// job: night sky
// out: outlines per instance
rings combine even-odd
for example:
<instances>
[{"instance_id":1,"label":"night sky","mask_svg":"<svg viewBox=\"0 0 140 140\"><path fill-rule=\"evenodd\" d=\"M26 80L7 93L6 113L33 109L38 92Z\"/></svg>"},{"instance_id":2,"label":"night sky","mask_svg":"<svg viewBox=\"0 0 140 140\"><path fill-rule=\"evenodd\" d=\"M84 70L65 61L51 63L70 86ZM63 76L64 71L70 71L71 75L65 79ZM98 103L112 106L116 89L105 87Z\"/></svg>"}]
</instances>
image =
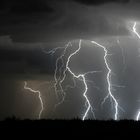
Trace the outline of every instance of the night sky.
<instances>
[{"instance_id":1,"label":"night sky","mask_svg":"<svg viewBox=\"0 0 140 140\"><path fill-rule=\"evenodd\" d=\"M102 48L98 47L90 42L93 40L103 45L107 48L109 54L108 59L108 63L112 71L111 81L112 85L117 85L112 88L112 93L118 101L119 105L122 109L119 108L119 112L118 119L135 119L140 107L140 39L132 32L134 22L137 22L137 30L140 34L140 4L139 0L71 0L19 0L1 0L0 3L0 120L13 116L23 119L27 118L32 119L36 119L40 110L40 104L38 96L29 91L24 89L24 81L27 81L29 87L35 90L40 90L44 105L44 109L40 118L58 119L57 118L63 119L81 118L86 111L85 100L83 96L84 87L82 81L75 79L76 83L76 87L67 89L64 102L55 108L55 106L62 98L61 94L57 99L54 88L55 80L54 82L55 64L57 59L62 53L64 49L58 49L54 55L48 54L46 53L57 47L64 47L70 41L72 45L64 59L66 62L67 55L73 52L78 47L80 38L82 41L82 47L79 53L73 57L69 67L77 74L84 73L92 70L100 72L87 76L88 81L88 89L87 96L94 110L96 119L114 119L114 108L111 103L111 100L107 99L105 103L101 105L104 98L108 93L106 77L107 71L104 61L104 52ZM72 75L68 73L63 86L65 88L69 85L73 85ZM94 119L91 112L89 111L87 118ZM62 67L60 63L58 67Z\"/></svg>"}]
</instances>

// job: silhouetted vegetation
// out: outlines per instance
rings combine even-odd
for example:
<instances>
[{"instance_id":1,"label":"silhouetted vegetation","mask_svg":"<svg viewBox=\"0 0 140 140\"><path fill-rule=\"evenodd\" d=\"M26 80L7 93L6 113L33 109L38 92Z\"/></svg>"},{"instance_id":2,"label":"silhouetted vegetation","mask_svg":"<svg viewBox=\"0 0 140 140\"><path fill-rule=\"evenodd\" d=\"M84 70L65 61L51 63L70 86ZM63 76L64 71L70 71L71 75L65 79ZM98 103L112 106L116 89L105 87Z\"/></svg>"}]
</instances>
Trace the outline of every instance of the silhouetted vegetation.
<instances>
[{"instance_id":1,"label":"silhouetted vegetation","mask_svg":"<svg viewBox=\"0 0 140 140\"><path fill-rule=\"evenodd\" d=\"M40 137L44 137L46 138L50 137L52 138L57 137L66 139L70 137L75 138L75 136L81 137L85 136L89 136L93 138L98 137L103 137L104 139L109 137L114 140L114 137L122 137L122 135L126 137L130 136L128 135L134 136L139 135L140 127L140 123L139 121L127 120L116 121L112 120L107 121L91 120L87 120L83 121L79 119L65 120L44 120L46 119L38 120L28 120L30 119L20 120L20 119L13 116L13 117L5 119L4 121L0 121L0 134L4 134L4 136L9 136L14 135L22 137L25 136L25 139L30 135L33 140L33 137L39 136L39 138L39 140L41 139ZM6 135L10 132L11 135Z\"/></svg>"},{"instance_id":2,"label":"silhouetted vegetation","mask_svg":"<svg viewBox=\"0 0 140 140\"><path fill-rule=\"evenodd\" d=\"M46 119L38 120L28 120L30 119L20 120L20 119L13 116L14 117L8 118L7 117L4 121L0 121L0 128L22 128L31 129L29 130L36 128L44 128L47 130L66 131L70 130L71 131L81 131L81 133L85 131L95 131L93 130L100 131L107 131L109 132L114 131L128 130L126 131L132 130L136 130L140 131L140 121L126 120L115 121L111 120L106 121L94 120L87 120L83 121L79 119L65 120L44 120Z\"/></svg>"}]
</instances>

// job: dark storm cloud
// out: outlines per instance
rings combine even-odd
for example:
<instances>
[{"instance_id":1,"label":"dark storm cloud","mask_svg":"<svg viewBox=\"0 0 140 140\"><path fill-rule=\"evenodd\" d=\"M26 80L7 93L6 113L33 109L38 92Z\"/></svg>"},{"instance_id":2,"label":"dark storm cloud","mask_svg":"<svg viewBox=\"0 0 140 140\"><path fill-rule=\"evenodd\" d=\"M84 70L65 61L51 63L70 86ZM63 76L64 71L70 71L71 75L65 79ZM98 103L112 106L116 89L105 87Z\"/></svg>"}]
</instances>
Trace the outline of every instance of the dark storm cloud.
<instances>
[{"instance_id":1,"label":"dark storm cloud","mask_svg":"<svg viewBox=\"0 0 140 140\"><path fill-rule=\"evenodd\" d=\"M0 30L0 35L10 35L14 41L29 42L39 42L43 41L46 42L50 42L67 41L81 38L84 39L91 39L98 36L124 35L128 35L129 33L124 22L128 14L128 13L124 11L128 11L128 9L132 9L131 16L134 16L137 10L133 9L127 5L122 5L118 2L119 5L114 4L106 5L109 3L105 3L105 5L97 5L93 3L92 5L84 5L74 1L66 1L62 0L58 2L54 0L52 1L34 1L28 0L30 1L7 1L4 7L8 7L10 8L5 8L5 12L2 12L0 16L1 17ZM100 0L99 3L103 3Z\"/></svg>"},{"instance_id":2,"label":"dark storm cloud","mask_svg":"<svg viewBox=\"0 0 140 140\"><path fill-rule=\"evenodd\" d=\"M15 76L16 79L16 74L20 74L20 78L24 77L25 75L29 75L33 76L38 75L48 75L53 74L53 70L55 66L53 65L54 63L50 57L49 55L45 54L42 50L43 47L47 45L49 49L53 47L49 45L41 43L36 44L26 43L14 43L10 37L11 36L1 36L0 39L0 63L1 67L0 72L1 76L6 76L5 78L11 75ZM55 62L55 59L54 60Z\"/></svg>"},{"instance_id":3,"label":"dark storm cloud","mask_svg":"<svg viewBox=\"0 0 140 140\"><path fill-rule=\"evenodd\" d=\"M74 0L77 2L88 5L100 5L108 3L127 3L131 0Z\"/></svg>"},{"instance_id":4,"label":"dark storm cloud","mask_svg":"<svg viewBox=\"0 0 140 140\"><path fill-rule=\"evenodd\" d=\"M19 0L21 1L17 0L2 0L0 3L1 7L0 5L1 10L9 10L9 12L12 12L18 14L23 13L23 14L27 13L25 14L36 12L51 12L54 10L48 5L46 0Z\"/></svg>"}]
</instances>

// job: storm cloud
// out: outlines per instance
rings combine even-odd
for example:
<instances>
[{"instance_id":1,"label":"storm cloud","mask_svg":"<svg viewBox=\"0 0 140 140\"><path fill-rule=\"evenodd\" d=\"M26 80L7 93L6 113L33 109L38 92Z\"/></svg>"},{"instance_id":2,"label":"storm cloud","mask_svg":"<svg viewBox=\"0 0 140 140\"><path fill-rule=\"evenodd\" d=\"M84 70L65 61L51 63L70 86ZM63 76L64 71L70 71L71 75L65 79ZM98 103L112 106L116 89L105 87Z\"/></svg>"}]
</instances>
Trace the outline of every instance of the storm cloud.
<instances>
[{"instance_id":1,"label":"storm cloud","mask_svg":"<svg viewBox=\"0 0 140 140\"><path fill-rule=\"evenodd\" d=\"M139 18L139 3L132 3L120 1L116 2L111 1L105 2L106 1L100 2L99 0L99 5L94 4L88 5L72 1L61 1L57 2L57 1L48 2L43 0L39 2L37 1L31 2L33 1L24 1L20 3L16 1L12 2L12 1L5 2L5 10L1 10L1 14L0 33L2 35L10 35L13 40L17 42L19 41L22 42L52 42L50 43L61 41L67 41L81 38L82 39L91 39L98 36L104 36L127 35L129 34L126 23L129 19ZM19 7L13 11L14 7ZM30 8L30 11L26 10ZM7 7L9 3L9 8Z\"/></svg>"}]
</instances>

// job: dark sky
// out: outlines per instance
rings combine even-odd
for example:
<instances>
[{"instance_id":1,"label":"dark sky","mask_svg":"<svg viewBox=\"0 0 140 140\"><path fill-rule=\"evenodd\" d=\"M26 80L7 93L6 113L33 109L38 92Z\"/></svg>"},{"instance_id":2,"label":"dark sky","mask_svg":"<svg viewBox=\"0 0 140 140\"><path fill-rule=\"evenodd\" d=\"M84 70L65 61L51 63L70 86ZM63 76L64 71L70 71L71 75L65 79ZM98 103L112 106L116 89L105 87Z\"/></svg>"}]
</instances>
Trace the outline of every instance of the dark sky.
<instances>
[{"instance_id":1,"label":"dark sky","mask_svg":"<svg viewBox=\"0 0 140 140\"><path fill-rule=\"evenodd\" d=\"M113 118L114 113L114 109L111 108L111 104L109 100L101 107L101 103L107 94L107 89L106 76L107 72L103 58L104 54L103 49L95 47L90 41L94 40L106 46L108 50L112 55L108 57L110 67L115 74L112 77L112 83L123 87L113 87L116 88L112 92L123 109L119 111L119 119L134 119L140 106L140 85L140 73L139 40L132 32L132 27L135 20L138 24L136 29L140 31L140 26L139 22L140 18L140 2L137 0L75 0L72 1L68 0L19 0L1 0L0 3L0 80L0 120L13 115L14 115L20 118L37 118L40 107L40 103L37 96L32 94L24 89L24 81L27 81L30 87L41 92L44 104L44 110L42 114L42 118L66 118L81 117L85 110L85 100L82 95L84 89L82 82L76 80L77 86L73 89L68 89L66 98L64 103L59 106L55 109L55 105L57 101L53 86L54 82L55 62L62 52L62 50L57 51L54 56L45 54L43 50L48 51L56 47L64 47L70 40L74 46L68 51L72 52L78 45L79 39L82 39L82 48L77 57L74 57L71 66L72 70L77 73L80 73L92 70L98 70L103 72L88 76L87 79L94 81L93 83L88 82L88 96L92 106L95 108L95 114L98 119L108 119ZM63 85L65 88L67 84L72 84L72 78L69 74L68 77ZM88 118L92 118L91 112ZM119 38L120 43L116 42Z\"/></svg>"}]
</instances>

